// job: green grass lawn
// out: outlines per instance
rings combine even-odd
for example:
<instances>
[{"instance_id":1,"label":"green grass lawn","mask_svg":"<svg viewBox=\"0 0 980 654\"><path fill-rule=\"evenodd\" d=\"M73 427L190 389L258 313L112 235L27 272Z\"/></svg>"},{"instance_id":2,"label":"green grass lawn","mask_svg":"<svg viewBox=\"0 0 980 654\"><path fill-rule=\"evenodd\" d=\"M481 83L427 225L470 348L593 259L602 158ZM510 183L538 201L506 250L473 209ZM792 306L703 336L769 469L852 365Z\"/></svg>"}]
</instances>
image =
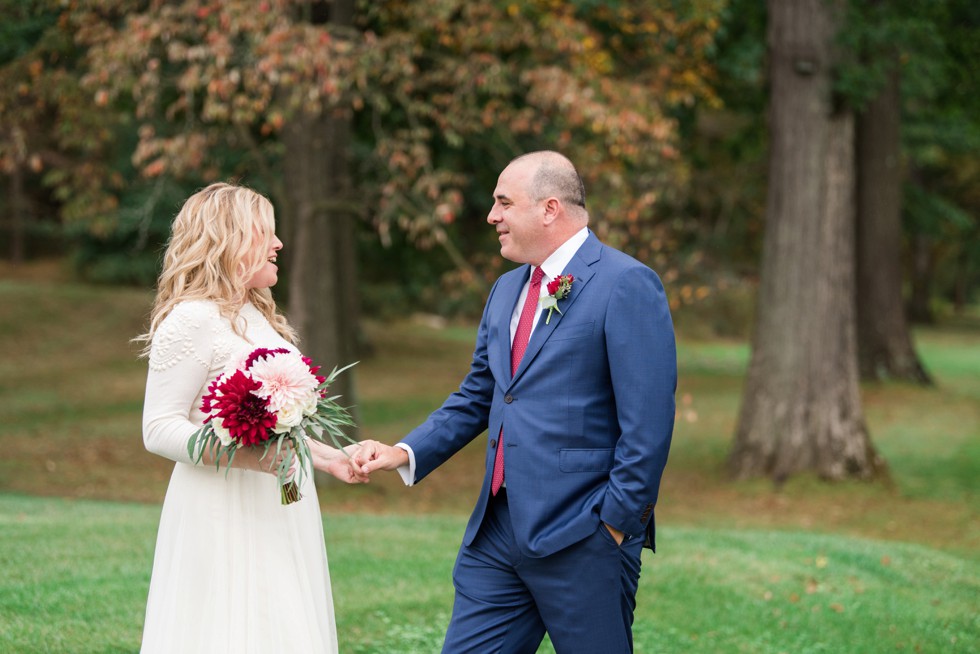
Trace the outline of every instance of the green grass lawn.
<instances>
[{"instance_id":1,"label":"green grass lawn","mask_svg":"<svg viewBox=\"0 0 980 654\"><path fill-rule=\"evenodd\" d=\"M666 526L659 536L671 546L658 556L645 552L635 625L636 652L840 653L845 652L973 652L980 643L976 601L980 593L980 566L977 562L923 546L857 538L782 531L733 530ZM0 495L0 652L136 652L138 647L159 508L153 505ZM324 522L342 652L365 654L427 654L438 651L452 604L450 572L465 518L445 515L401 516L327 513ZM553 651L546 642L540 652Z\"/></svg>"},{"instance_id":2,"label":"green grass lawn","mask_svg":"<svg viewBox=\"0 0 980 654\"><path fill-rule=\"evenodd\" d=\"M659 554L645 554L636 623L637 652L978 652L980 568L980 325L976 319L916 331L917 345L937 385L928 389L899 383L865 385L861 391L870 434L892 471L890 482L828 484L803 475L777 489L765 480L731 483L723 468L736 422L749 349L744 341L679 337L678 413L673 444L657 510ZM0 652L131 652L137 649L160 504L173 464L145 452L139 424L146 367L127 340L142 330L150 293L12 276L0 280L0 588ZM320 488L343 652L437 652L452 603L451 568L466 516L479 488L484 442L479 438L421 484L406 490L393 474L354 488L330 482ZM468 368L474 329L466 325L440 329L407 320L397 324L365 324L374 353L355 368L362 436L392 442L418 423L454 389Z\"/></svg>"}]
</instances>

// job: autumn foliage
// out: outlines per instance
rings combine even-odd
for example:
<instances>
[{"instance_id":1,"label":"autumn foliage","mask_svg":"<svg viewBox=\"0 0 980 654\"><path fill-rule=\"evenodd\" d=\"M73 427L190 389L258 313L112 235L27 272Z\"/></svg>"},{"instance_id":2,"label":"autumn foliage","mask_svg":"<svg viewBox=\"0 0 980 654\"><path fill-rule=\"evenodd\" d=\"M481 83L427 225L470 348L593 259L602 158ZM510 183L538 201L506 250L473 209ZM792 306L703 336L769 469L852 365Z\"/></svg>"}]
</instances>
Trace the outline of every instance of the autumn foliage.
<instances>
[{"instance_id":1,"label":"autumn foliage","mask_svg":"<svg viewBox=\"0 0 980 654\"><path fill-rule=\"evenodd\" d=\"M483 216L490 186L478 184L520 152L546 147L562 150L579 164L589 190L596 231L655 263L671 240L662 212L686 193L687 167L680 154L675 110L701 100L714 101L706 49L711 46L721 2L633 2L611 3L428 1L360 3L353 28L338 28L330 23L327 4L289 1L134 2L76 2L66 13L78 42L87 52L82 82L97 108L131 107L140 135L132 157L143 176L273 176L281 149L279 133L298 111L332 112L352 118L365 217L381 235L398 228L422 246L453 236L446 228L464 217ZM243 153L230 165L225 153L230 149Z\"/></svg>"}]
</instances>

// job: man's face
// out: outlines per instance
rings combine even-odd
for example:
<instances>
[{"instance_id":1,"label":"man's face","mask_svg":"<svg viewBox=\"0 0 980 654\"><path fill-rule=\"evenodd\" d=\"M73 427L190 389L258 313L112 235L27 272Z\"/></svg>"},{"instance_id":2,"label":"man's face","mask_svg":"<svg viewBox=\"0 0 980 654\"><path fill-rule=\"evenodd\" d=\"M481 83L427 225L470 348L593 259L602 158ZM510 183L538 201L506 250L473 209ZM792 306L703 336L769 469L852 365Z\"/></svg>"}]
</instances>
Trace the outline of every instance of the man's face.
<instances>
[{"instance_id":1,"label":"man's face","mask_svg":"<svg viewBox=\"0 0 980 654\"><path fill-rule=\"evenodd\" d=\"M536 168L532 163L520 161L510 164L500 175L493 194L494 202L486 220L496 228L502 256L512 262L539 265L543 262L542 252L547 248L544 231L544 201L533 201L529 192L530 182Z\"/></svg>"}]
</instances>

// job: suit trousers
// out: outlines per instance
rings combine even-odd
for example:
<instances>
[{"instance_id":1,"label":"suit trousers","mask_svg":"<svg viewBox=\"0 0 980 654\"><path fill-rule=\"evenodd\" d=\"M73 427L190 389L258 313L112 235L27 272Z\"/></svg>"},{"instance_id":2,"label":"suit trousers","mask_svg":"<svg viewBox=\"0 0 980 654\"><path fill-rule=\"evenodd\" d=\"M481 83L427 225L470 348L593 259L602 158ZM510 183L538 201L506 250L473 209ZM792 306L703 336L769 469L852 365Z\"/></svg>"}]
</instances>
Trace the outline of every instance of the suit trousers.
<instances>
[{"instance_id":1,"label":"suit trousers","mask_svg":"<svg viewBox=\"0 0 980 654\"><path fill-rule=\"evenodd\" d=\"M535 654L547 631L557 654L620 654L632 652L632 623L641 564L642 539L630 539L619 545L600 521L594 534L550 556L535 558L522 556L515 540L505 488L492 498L479 533L470 546L462 545L452 574L456 596L442 654Z\"/></svg>"}]
</instances>

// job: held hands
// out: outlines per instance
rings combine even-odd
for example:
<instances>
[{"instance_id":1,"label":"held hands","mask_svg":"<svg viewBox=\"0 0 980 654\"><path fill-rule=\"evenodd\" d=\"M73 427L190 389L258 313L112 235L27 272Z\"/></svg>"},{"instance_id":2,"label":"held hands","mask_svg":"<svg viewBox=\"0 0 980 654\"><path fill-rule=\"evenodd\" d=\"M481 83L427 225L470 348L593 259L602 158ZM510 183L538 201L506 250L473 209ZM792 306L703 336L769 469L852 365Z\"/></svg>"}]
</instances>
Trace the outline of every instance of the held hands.
<instances>
[{"instance_id":1,"label":"held hands","mask_svg":"<svg viewBox=\"0 0 980 654\"><path fill-rule=\"evenodd\" d=\"M409 463L408 454L405 450L372 440L367 440L346 446L342 451L315 440L311 438L308 442L313 458L313 468L325 472L348 484L370 482L370 473L376 470L392 470Z\"/></svg>"},{"instance_id":2,"label":"held hands","mask_svg":"<svg viewBox=\"0 0 980 654\"><path fill-rule=\"evenodd\" d=\"M315 469L327 473L348 484L363 483L369 483L369 476L361 472L354 462L353 455L361 448L361 444L352 444L341 450L332 447L314 439L309 439L308 442L312 456L312 462Z\"/></svg>"},{"instance_id":3,"label":"held hands","mask_svg":"<svg viewBox=\"0 0 980 654\"><path fill-rule=\"evenodd\" d=\"M377 470L394 470L409 463L409 456L407 451L401 448L391 446L372 440L359 442L360 447L352 456L353 463L363 475L368 475Z\"/></svg>"},{"instance_id":4,"label":"held hands","mask_svg":"<svg viewBox=\"0 0 980 654\"><path fill-rule=\"evenodd\" d=\"M314 468L328 473L346 483L369 483L370 473L376 470L392 470L409 463L408 454L405 450L372 440L367 440L346 446L342 451L311 439L309 443L313 458Z\"/></svg>"}]
</instances>

